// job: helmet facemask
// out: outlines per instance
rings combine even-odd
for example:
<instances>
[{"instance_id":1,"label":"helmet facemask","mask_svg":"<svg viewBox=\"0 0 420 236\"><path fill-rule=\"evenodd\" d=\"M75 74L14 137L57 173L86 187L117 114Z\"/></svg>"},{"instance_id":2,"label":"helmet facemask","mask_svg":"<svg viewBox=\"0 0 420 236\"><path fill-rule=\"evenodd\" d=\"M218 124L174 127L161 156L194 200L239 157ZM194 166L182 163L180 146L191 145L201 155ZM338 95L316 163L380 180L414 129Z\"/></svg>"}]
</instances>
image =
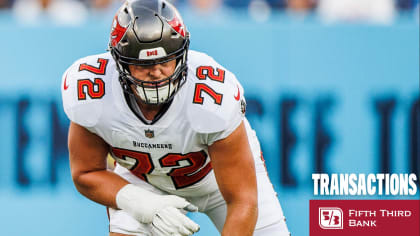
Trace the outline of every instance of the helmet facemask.
<instances>
[{"instance_id":1,"label":"helmet facemask","mask_svg":"<svg viewBox=\"0 0 420 236\"><path fill-rule=\"evenodd\" d=\"M163 104L171 101L176 93L186 81L187 73L187 66L186 62L187 58L187 50L189 41L186 41L185 49L180 50L178 54L172 54L162 59L154 60L133 60L130 58L123 58L118 55L113 56L119 58L117 65L117 69L120 75L120 83L122 83L123 88L125 87L124 91L130 94L135 94L137 99L146 104L155 105ZM129 65L150 66L167 62L172 60L176 60L176 63L174 71L172 75L166 78L160 80L150 81L141 80L141 78L136 78L132 76L129 69ZM112 51L112 54L118 54L118 51Z\"/></svg>"}]
</instances>

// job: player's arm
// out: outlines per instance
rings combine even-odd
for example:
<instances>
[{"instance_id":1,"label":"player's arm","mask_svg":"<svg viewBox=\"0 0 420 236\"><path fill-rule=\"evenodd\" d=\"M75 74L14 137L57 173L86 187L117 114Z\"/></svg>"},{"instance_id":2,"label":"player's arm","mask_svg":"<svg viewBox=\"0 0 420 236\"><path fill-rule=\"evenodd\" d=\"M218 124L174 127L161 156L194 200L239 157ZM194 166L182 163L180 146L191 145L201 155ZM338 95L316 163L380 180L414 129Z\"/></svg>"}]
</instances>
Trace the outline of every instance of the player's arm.
<instances>
[{"instance_id":1,"label":"player's arm","mask_svg":"<svg viewBox=\"0 0 420 236\"><path fill-rule=\"evenodd\" d=\"M249 236L253 235L254 229L256 224L258 213L257 186L256 181L255 168L252 154L250 149L244 124L243 123L231 134L227 138L217 141L208 148L214 171L219 188L227 204L227 215L222 234L224 236Z\"/></svg>"},{"instance_id":2,"label":"player's arm","mask_svg":"<svg viewBox=\"0 0 420 236\"><path fill-rule=\"evenodd\" d=\"M69 130L69 142L70 164L73 181L79 192L88 198L103 205L124 210L140 222L152 224L152 231L162 235L170 235L175 232L178 235L191 235L199 230L199 226L179 211L178 209L184 209L190 211L195 211L198 209L183 198L172 195L158 195L131 184L118 175L106 169L106 158L109 151L109 146L103 139L92 133L85 128L75 123L71 122Z\"/></svg>"},{"instance_id":3,"label":"player's arm","mask_svg":"<svg viewBox=\"0 0 420 236\"><path fill-rule=\"evenodd\" d=\"M109 151L109 146L103 139L92 133L85 128L71 121L69 131L68 144L69 148L71 172L74 184L79 192L88 198L100 204L114 208L117 208L116 200L116 196L119 190L124 186L128 184L128 182L114 173L106 169L106 158Z\"/></svg>"}]
</instances>

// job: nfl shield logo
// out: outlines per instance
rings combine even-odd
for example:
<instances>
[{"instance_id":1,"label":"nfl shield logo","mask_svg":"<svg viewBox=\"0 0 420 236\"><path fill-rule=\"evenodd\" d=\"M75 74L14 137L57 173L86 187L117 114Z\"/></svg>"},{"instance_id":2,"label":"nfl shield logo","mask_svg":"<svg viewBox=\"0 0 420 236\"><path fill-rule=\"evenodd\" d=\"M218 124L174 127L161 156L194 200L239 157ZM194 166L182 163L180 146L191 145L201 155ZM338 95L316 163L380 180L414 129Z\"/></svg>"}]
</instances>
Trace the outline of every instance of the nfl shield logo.
<instances>
[{"instance_id":1,"label":"nfl shield logo","mask_svg":"<svg viewBox=\"0 0 420 236\"><path fill-rule=\"evenodd\" d=\"M145 136L148 138L153 138L154 136L154 131L149 129L145 130Z\"/></svg>"}]
</instances>

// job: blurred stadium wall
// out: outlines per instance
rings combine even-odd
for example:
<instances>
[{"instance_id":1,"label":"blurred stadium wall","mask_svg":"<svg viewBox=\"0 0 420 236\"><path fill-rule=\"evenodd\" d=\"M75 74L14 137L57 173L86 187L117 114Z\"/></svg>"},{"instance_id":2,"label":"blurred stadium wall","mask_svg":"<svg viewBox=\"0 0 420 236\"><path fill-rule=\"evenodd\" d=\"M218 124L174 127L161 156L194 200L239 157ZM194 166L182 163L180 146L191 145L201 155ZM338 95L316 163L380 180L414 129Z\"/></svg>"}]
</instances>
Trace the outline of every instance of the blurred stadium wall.
<instances>
[{"instance_id":1,"label":"blurred stadium wall","mask_svg":"<svg viewBox=\"0 0 420 236\"><path fill-rule=\"evenodd\" d=\"M352 24L324 24L314 17L294 18L286 14L274 14L265 22L257 22L240 13L215 22L201 21L197 16L186 14L185 20L192 35L192 49L204 51L235 73L244 86L248 102L247 115L260 138L270 177L279 195L292 235L308 235L309 199L313 198L311 172L341 173L396 172L401 173L415 172L419 175L420 149L419 60L419 24L413 19L398 18L392 25ZM105 208L89 201L76 192L70 178L66 145L68 121L62 111L60 93L61 74L75 60L86 55L104 52L107 46L110 18L92 18L84 25L63 27L48 23L27 26L17 22L5 11L0 16L0 66L1 70L0 91L1 168L0 175L0 200L2 207L0 222L2 235L107 235L107 220ZM202 225L201 236L216 235L214 227L201 215L190 215Z\"/></svg>"}]
</instances>

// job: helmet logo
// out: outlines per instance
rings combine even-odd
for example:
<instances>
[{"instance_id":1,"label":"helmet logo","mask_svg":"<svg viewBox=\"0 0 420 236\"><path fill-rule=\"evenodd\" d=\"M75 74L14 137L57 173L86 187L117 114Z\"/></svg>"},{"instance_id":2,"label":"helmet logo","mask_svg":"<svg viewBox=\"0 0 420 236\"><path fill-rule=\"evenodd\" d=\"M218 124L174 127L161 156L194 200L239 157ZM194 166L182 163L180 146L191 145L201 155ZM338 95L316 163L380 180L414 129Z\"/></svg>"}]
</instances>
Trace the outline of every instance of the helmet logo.
<instances>
[{"instance_id":1,"label":"helmet logo","mask_svg":"<svg viewBox=\"0 0 420 236\"><path fill-rule=\"evenodd\" d=\"M179 14L175 14L174 18L172 20L168 22L171 27L183 37L185 37L185 27L182 21L178 15Z\"/></svg>"},{"instance_id":2,"label":"helmet logo","mask_svg":"<svg viewBox=\"0 0 420 236\"><path fill-rule=\"evenodd\" d=\"M145 49L141 50L139 54L139 59L147 60L161 58L167 56L167 54L164 49L165 48L160 47L156 47L158 48Z\"/></svg>"},{"instance_id":3,"label":"helmet logo","mask_svg":"<svg viewBox=\"0 0 420 236\"><path fill-rule=\"evenodd\" d=\"M154 56L158 56L158 54L157 50L153 50L151 51L147 51L146 54L147 52L147 57Z\"/></svg>"},{"instance_id":4,"label":"helmet logo","mask_svg":"<svg viewBox=\"0 0 420 236\"><path fill-rule=\"evenodd\" d=\"M123 27L119 24L117 14L114 18L111 31L111 46L114 47L119 43L121 39L124 35L127 29Z\"/></svg>"}]
</instances>

